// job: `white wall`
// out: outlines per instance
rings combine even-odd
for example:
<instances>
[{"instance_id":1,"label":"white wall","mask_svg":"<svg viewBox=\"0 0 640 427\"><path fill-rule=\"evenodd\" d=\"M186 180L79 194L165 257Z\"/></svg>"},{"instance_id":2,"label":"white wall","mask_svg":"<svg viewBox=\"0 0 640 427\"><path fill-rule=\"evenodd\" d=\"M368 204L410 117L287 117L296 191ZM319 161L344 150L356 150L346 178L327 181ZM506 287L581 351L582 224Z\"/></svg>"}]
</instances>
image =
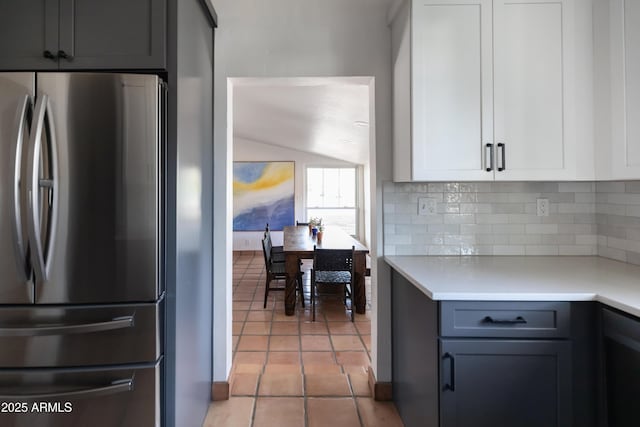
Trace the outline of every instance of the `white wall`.
<instances>
[{"instance_id":1,"label":"white wall","mask_svg":"<svg viewBox=\"0 0 640 427\"><path fill-rule=\"evenodd\" d=\"M305 219L305 208L306 204L304 199L305 189L305 171L307 166L326 166L353 167L353 164L332 158L302 151L298 151L263 143L235 137L233 144L233 161L295 161L295 182L294 186L295 198L295 219L301 221ZM262 231L256 232L233 232L233 250L261 250ZM272 231L273 245L282 245L282 232Z\"/></svg>"},{"instance_id":2,"label":"white wall","mask_svg":"<svg viewBox=\"0 0 640 427\"><path fill-rule=\"evenodd\" d=\"M374 211L371 241L373 310L377 313L372 322L372 365L379 381L391 381L390 314L390 297L389 270L382 258L382 206L375 201L382 200L382 181L391 181L391 60L390 31L387 25L387 10L391 0L274 0L266 1L244 0L213 0L219 19L219 27L216 33L215 63L214 202L216 208L214 218L214 381L226 381L231 365L231 251L232 247L231 154L226 141L231 137L230 126L232 112L228 97L229 77L306 77L329 76L373 76L375 80L375 125L376 163L370 167L370 177L375 177L375 189L370 195ZM378 325L377 319L384 319Z\"/></svg>"}]
</instances>

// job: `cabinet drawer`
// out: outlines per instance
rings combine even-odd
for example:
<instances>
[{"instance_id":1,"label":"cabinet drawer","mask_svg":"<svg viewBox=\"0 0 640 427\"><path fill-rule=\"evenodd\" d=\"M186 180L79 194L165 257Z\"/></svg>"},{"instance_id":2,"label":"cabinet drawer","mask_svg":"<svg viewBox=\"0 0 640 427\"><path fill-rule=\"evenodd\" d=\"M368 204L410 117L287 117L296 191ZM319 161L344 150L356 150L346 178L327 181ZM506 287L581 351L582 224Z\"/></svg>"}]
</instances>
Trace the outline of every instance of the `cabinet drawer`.
<instances>
[{"instance_id":1,"label":"cabinet drawer","mask_svg":"<svg viewBox=\"0 0 640 427\"><path fill-rule=\"evenodd\" d=\"M559 338L568 337L570 332L570 302L506 302L446 301L441 303L440 310L440 336L459 337Z\"/></svg>"},{"instance_id":2,"label":"cabinet drawer","mask_svg":"<svg viewBox=\"0 0 640 427\"><path fill-rule=\"evenodd\" d=\"M100 427L159 427L161 423L160 412L162 359L153 364L137 365L84 369L50 369L0 370L0 404L4 405L0 413L0 426L7 427L45 426L50 427L85 426Z\"/></svg>"},{"instance_id":3,"label":"cabinet drawer","mask_svg":"<svg viewBox=\"0 0 640 427\"><path fill-rule=\"evenodd\" d=\"M129 304L97 306L65 306L59 307L39 306L0 307L0 368L13 368L90 366L150 362L158 359L161 353L163 332L163 301L153 304Z\"/></svg>"}]
</instances>

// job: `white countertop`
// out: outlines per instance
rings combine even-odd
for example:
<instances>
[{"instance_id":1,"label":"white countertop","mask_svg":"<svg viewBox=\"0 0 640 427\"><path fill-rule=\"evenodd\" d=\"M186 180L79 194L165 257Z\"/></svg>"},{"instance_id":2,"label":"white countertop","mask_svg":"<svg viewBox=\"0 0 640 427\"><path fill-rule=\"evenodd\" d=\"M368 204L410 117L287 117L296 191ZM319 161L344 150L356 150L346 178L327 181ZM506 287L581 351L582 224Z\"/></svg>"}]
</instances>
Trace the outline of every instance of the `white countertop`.
<instances>
[{"instance_id":1,"label":"white countertop","mask_svg":"<svg viewBox=\"0 0 640 427\"><path fill-rule=\"evenodd\" d=\"M385 256L386 262L430 298L434 300L557 301L598 301L633 315L640 317L640 267L595 256L474 256L458 257L436 256Z\"/></svg>"}]
</instances>

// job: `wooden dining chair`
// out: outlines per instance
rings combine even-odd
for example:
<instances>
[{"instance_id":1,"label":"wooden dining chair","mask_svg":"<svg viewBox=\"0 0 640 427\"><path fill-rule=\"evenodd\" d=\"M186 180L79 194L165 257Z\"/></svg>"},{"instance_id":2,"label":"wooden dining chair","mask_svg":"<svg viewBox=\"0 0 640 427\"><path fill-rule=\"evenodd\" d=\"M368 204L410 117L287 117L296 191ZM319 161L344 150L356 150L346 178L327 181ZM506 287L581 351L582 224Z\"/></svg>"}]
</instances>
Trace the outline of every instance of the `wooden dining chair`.
<instances>
[{"instance_id":1,"label":"wooden dining chair","mask_svg":"<svg viewBox=\"0 0 640 427\"><path fill-rule=\"evenodd\" d=\"M272 253L279 253L284 251L284 247L282 246L272 246ZM270 228L269 223L266 223L265 232L264 236L266 237L268 235L271 240Z\"/></svg>"},{"instance_id":2,"label":"wooden dining chair","mask_svg":"<svg viewBox=\"0 0 640 427\"><path fill-rule=\"evenodd\" d=\"M271 258L274 262L285 262L285 255L281 246L280 249L282 250L276 250L272 243L271 236L269 232L265 232L264 238L266 249L269 253Z\"/></svg>"},{"instance_id":3,"label":"wooden dining chair","mask_svg":"<svg viewBox=\"0 0 640 427\"><path fill-rule=\"evenodd\" d=\"M277 262L273 260L270 250L267 247L267 238L262 240L263 253L265 261L265 266L266 278L264 303L263 308L266 308L268 296L270 290L277 291L281 291L285 289L287 275L286 274L285 261ZM300 294L302 307L305 307L303 287L303 281L302 277L304 273L298 269L298 271L296 279L298 290ZM271 282L275 280L281 280L285 281L285 286L272 287Z\"/></svg>"},{"instance_id":4,"label":"wooden dining chair","mask_svg":"<svg viewBox=\"0 0 640 427\"><path fill-rule=\"evenodd\" d=\"M311 294L312 318L315 322L316 314L316 298L321 295L335 295L335 293L331 294L320 294L318 291L318 285L324 285L329 287L340 286L342 289L340 294L346 307L351 311L351 321L354 322L354 315L352 293L353 285L355 278L354 263L355 245L350 249L319 249L314 246L314 250L313 267L311 271Z\"/></svg>"}]
</instances>

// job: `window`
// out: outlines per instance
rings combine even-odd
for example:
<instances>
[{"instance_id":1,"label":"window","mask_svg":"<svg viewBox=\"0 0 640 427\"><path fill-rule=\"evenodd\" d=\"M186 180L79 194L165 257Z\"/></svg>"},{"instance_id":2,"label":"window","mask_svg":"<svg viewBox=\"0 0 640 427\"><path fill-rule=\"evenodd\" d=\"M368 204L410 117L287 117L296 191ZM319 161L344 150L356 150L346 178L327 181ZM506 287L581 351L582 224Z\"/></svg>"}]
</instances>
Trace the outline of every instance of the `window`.
<instances>
[{"instance_id":1,"label":"window","mask_svg":"<svg viewBox=\"0 0 640 427\"><path fill-rule=\"evenodd\" d=\"M314 217L321 217L324 225L339 226L352 236L357 234L357 179L356 168L313 168L307 168L306 179L306 193L307 219Z\"/></svg>"}]
</instances>

